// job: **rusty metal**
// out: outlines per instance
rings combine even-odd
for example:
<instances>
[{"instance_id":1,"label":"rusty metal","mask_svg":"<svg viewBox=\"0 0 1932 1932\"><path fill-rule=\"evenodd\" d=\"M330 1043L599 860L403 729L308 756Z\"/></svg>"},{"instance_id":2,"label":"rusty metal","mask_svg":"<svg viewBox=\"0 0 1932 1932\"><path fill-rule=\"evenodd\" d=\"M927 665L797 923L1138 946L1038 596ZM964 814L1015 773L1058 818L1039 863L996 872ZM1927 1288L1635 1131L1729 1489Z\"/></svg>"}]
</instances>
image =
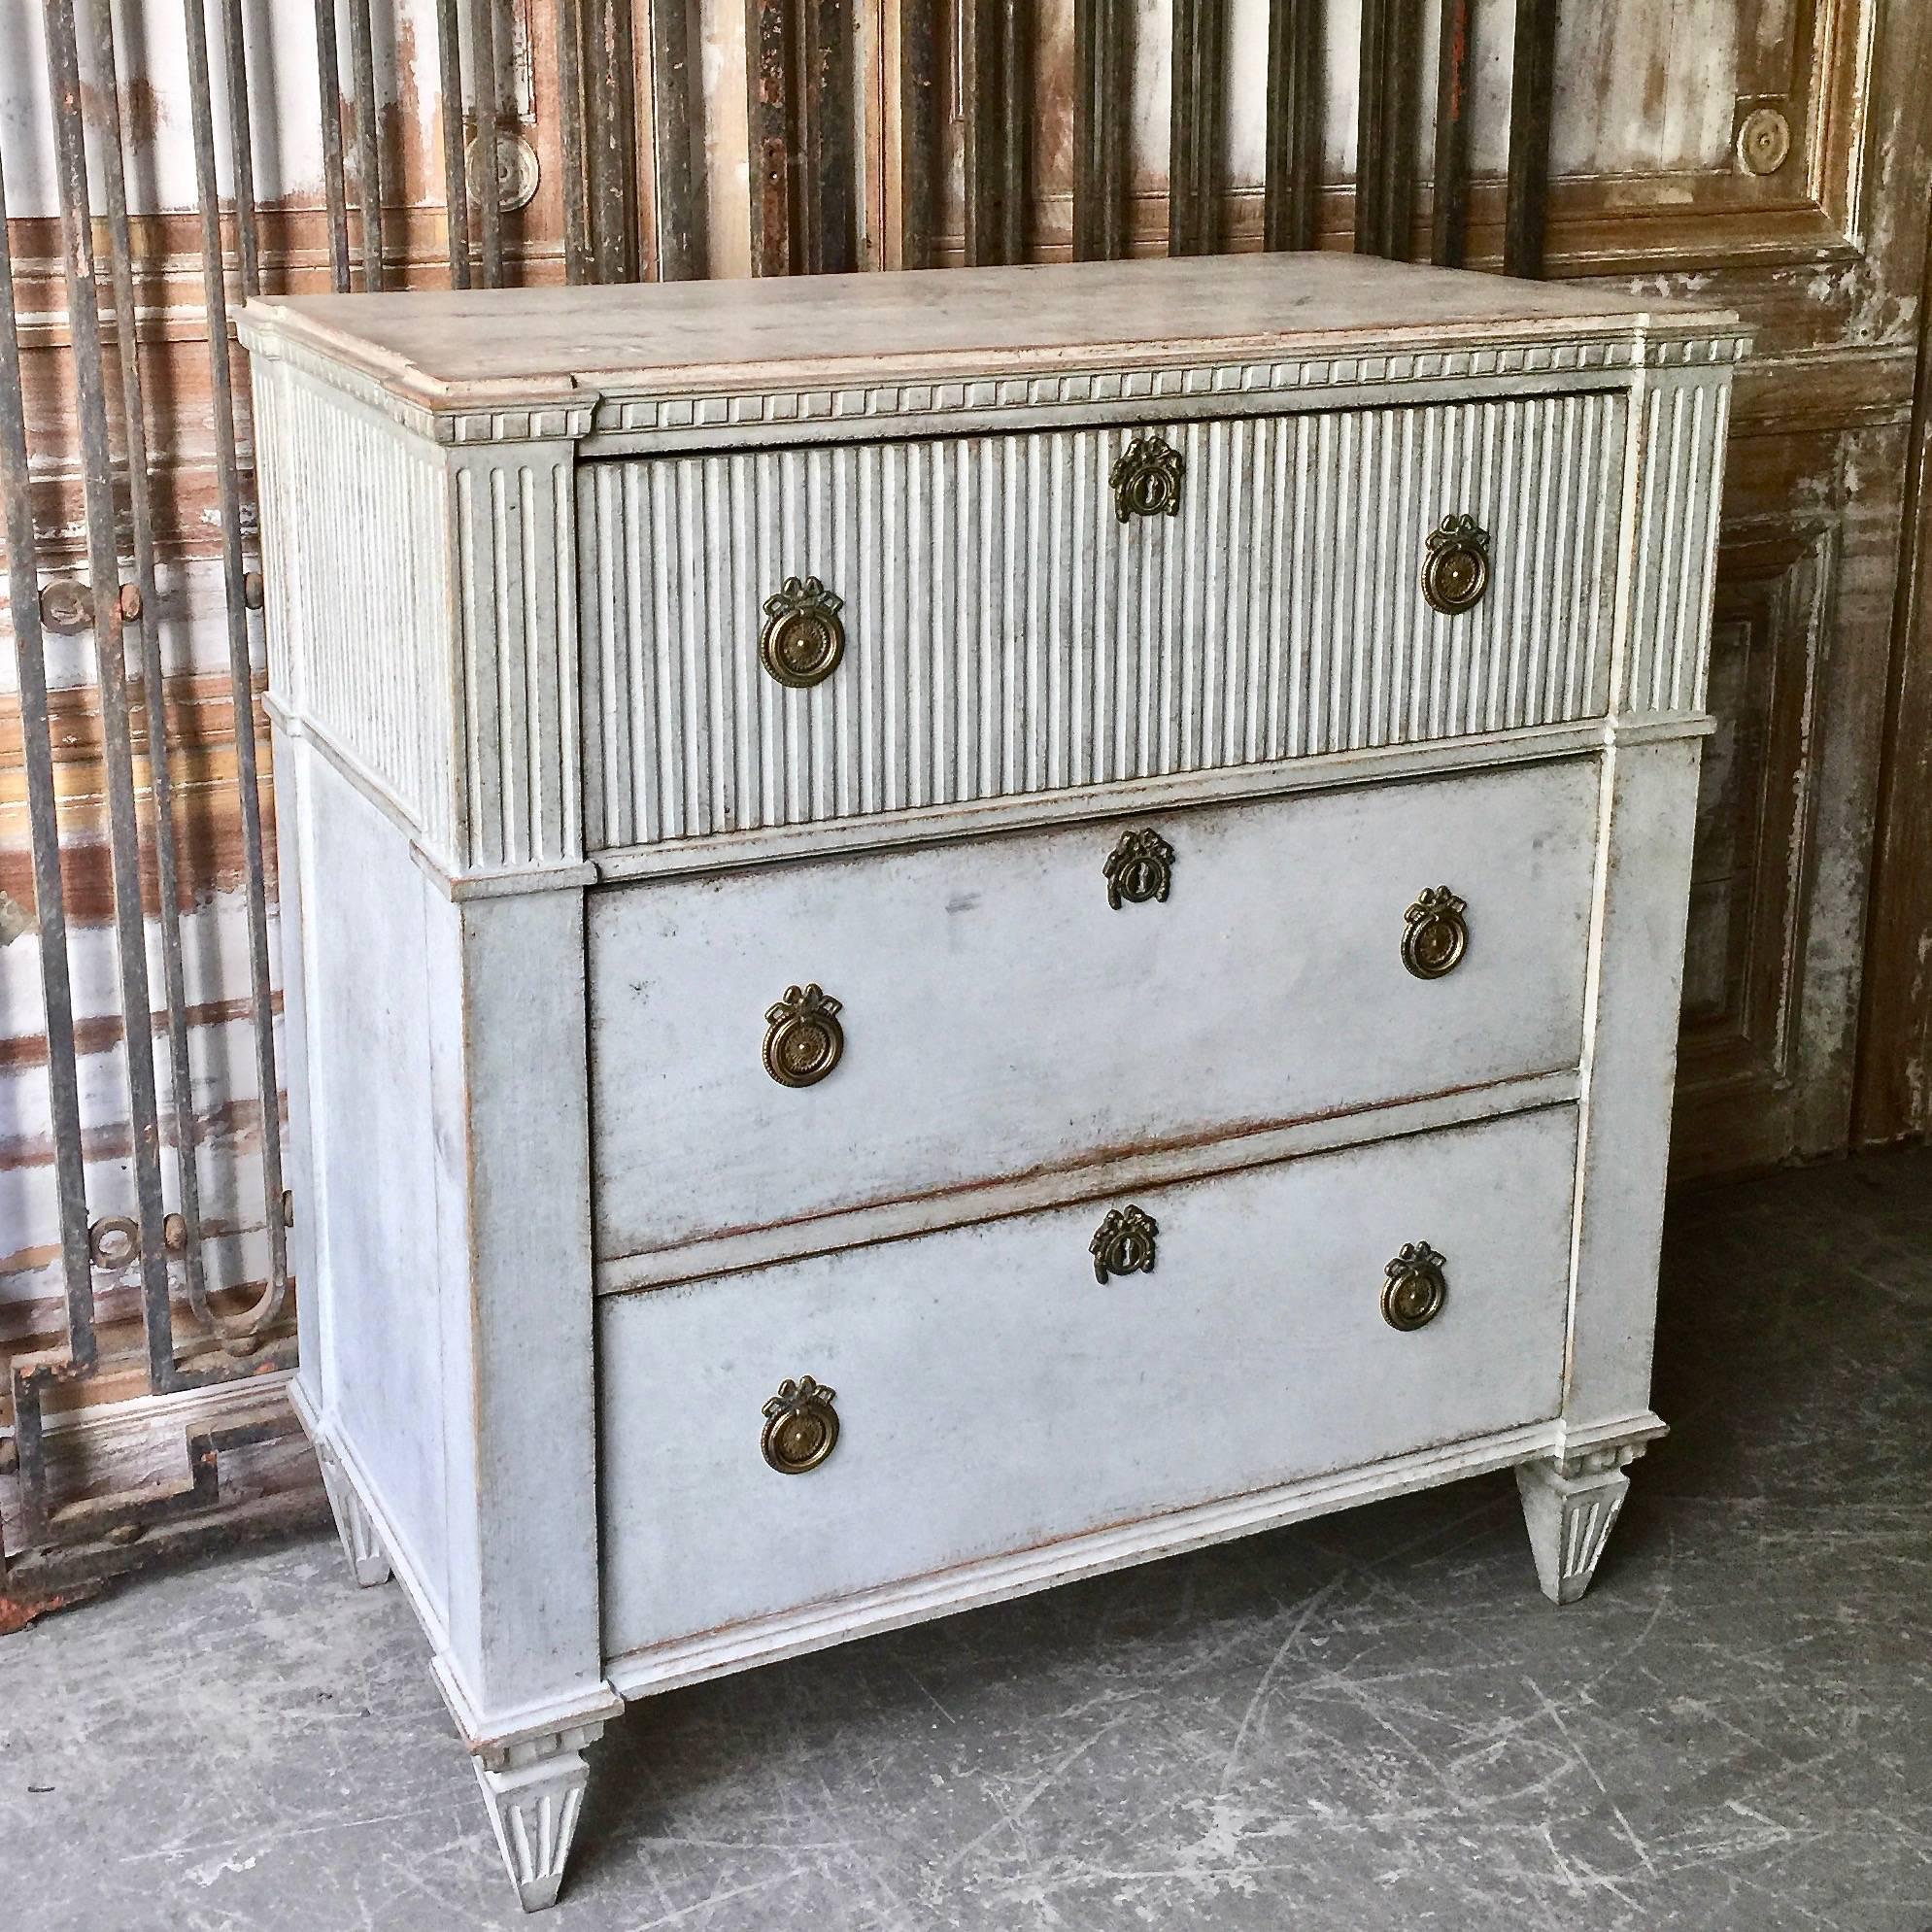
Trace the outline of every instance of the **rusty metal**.
<instances>
[{"instance_id":1,"label":"rusty metal","mask_svg":"<svg viewBox=\"0 0 1932 1932\"><path fill-rule=\"evenodd\" d=\"M348 0L352 65L356 163L356 198L358 207L364 290L378 290L385 287L383 191L379 135L379 112L374 72L370 0ZM206 36L190 21L190 47L200 47L205 70ZM212 177L200 189L206 205L213 207ZM192 12L200 14L197 0Z\"/></svg>"},{"instance_id":2,"label":"rusty metal","mask_svg":"<svg viewBox=\"0 0 1932 1932\"><path fill-rule=\"evenodd\" d=\"M88 95L102 170L121 393L121 418L136 580L120 589L122 622L137 623L146 713L151 812L156 861L156 898L169 1045L170 1107L180 1216L185 1235L180 1249L189 1305L206 1328L220 1328L209 1305L200 1238L201 1218L198 1153L180 911L181 884L158 617L152 493L119 94L119 80L112 0L88 0L89 64L99 83ZM256 261L252 186L237 187L237 215L247 261ZM230 41L231 58L239 64L240 39ZM250 172L238 164L237 182L247 184Z\"/></svg>"},{"instance_id":3,"label":"rusty metal","mask_svg":"<svg viewBox=\"0 0 1932 1932\"><path fill-rule=\"evenodd\" d=\"M1504 269L1507 274L1538 278L1543 273L1551 122L1553 110L1557 0L1516 0L1505 232Z\"/></svg>"},{"instance_id":4,"label":"rusty metal","mask_svg":"<svg viewBox=\"0 0 1932 1932\"><path fill-rule=\"evenodd\" d=\"M315 0L315 25L317 42L320 122L332 287L338 292L347 292L351 287L350 250L342 133L342 108L335 0Z\"/></svg>"},{"instance_id":5,"label":"rusty metal","mask_svg":"<svg viewBox=\"0 0 1932 1932\"><path fill-rule=\"evenodd\" d=\"M901 266L911 269L934 266L940 170L939 32L940 18L939 0L902 0L900 11L900 92L901 102L899 192Z\"/></svg>"},{"instance_id":6,"label":"rusty metal","mask_svg":"<svg viewBox=\"0 0 1932 1932\"><path fill-rule=\"evenodd\" d=\"M1074 35L1072 251L1075 259L1117 259L1127 254L1127 135L1130 119L1133 50L1133 12L1127 0L1074 0Z\"/></svg>"},{"instance_id":7,"label":"rusty metal","mask_svg":"<svg viewBox=\"0 0 1932 1932\"><path fill-rule=\"evenodd\" d=\"M1437 113L1431 221L1431 260L1440 266L1462 267L1466 261L1470 189L1471 90L1473 68L1474 0L1441 0L1438 59Z\"/></svg>"},{"instance_id":8,"label":"rusty metal","mask_svg":"<svg viewBox=\"0 0 1932 1932\"><path fill-rule=\"evenodd\" d=\"M476 280L484 288L501 287L504 277L504 249L500 183L495 161L500 128L502 93L497 41L498 0L470 0L470 16L476 155L480 161L472 172L476 198L479 252Z\"/></svg>"},{"instance_id":9,"label":"rusty metal","mask_svg":"<svg viewBox=\"0 0 1932 1932\"><path fill-rule=\"evenodd\" d=\"M965 254L970 266L1023 262L1029 255L1032 68L1034 29L1033 0L958 0L962 11L962 97L965 124Z\"/></svg>"},{"instance_id":10,"label":"rusty metal","mask_svg":"<svg viewBox=\"0 0 1932 1932\"><path fill-rule=\"evenodd\" d=\"M597 282L614 284L637 278L639 234L636 150L637 141L632 13L630 0L584 0L585 29L581 44L586 111L580 139L587 178L588 239Z\"/></svg>"},{"instance_id":11,"label":"rusty metal","mask_svg":"<svg viewBox=\"0 0 1932 1932\"><path fill-rule=\"evenodd\" d=\"M73 1003L44 646L38 590L38 541L32 507L21 363L4 175L0 168L0 504L3 508L41 972L42 1007L65 1305L66 1361L78 1373L92 1367L96 1350ZM25 1409L37 1411L37 1397L23 1389L22 1365L16 1362L13 1378L17 1433ZM17 1468L22 1451L15 1441Z\"/></svg>"},{"instance_id":12,"label":"rusty metal","mask_svg":"<svg viewBox=\"0 0 1932 1932\"><path fill-rule=\"evenodd\" d=\"M260 287L257 213L254 195L250 100L242 0L222 0L222 34L232 185L232 195L240 287L245 299L258 293ZM112 18L98 40L103 47L112 47Z\"/></svg>"},{"instance_id":13,"label":"rusty metal","mask_svg":"<svg viewBox=\"0 0 1932 1932\"><path fill-rule=\"evenodd\" d=\"M1405 260L1409 251L1414 190L1418 73L1418 0L1364 0L1360 59L1355 251Z\"/></svg>"},{"instance_id":14,"label":"rusty metal","mask_svg":"<svg viewBox=\"0 0 1932 1932\"><path fill-rule=\"evenodd\" d=\"M445 197L446 246L452 288L468 288L471 279L467 183L464 153L460 44L457 0L436 0L437 62Z\"/></svg>"},{"instance_id":15,"label":"rusty metal","mask_svg":"<svg viewBox=\"0 0 1932 1932\"><path fill-rule=\"evenodd\" d=\"M850 0L748 0L746 21L753 268L760 276L847 271L857 266L857 224L852 101L852 41Z\"/></svg>"},{"instance_id":16,"label":"rusty metal","mask_svg":"<svg viewBox=\"0 0 1932 1932\"><path fill-rule=\"evenodd\" d=\"M1271 0L1265 130L1264 246L1271 250L1307 250L1316 246L1319 214L1323 96L1324 0Z\"/></svg>"},{"instance_id":17,"label":"rusty metal","mask_svg":"<svg viewBox=\"0 0 1932 1932\"><path fill-rule=\"evenodd\" d=\"M1173 0L1170 103L1169 254L1177 256L1214 253L1219 250L1226 176L1224 108L1229 24L1228 0Z\"/></svg>"},{"instance_id":18,"label":"rusty metal","mask_svg":"<svg viewBox=\"0 0 1932 1932\"><path fill-rule=\"evenodd\" d=\"M261 1169L269 1259L267 1282L254 1309L241 1323L221 1325L224 1338L258 1335L279 1314L288 1289L287 1232L281 1215L282 1180L277 1058L274 1044L263 839L257 764L244 539L244 487L239 460L225 280L221 250L207 41L202 0L186 0L192 138L201 225L202 272L219 501L237 791L242 824L251 987L251 1018L260 1107ZM164 1285L166 1261L157 1209L152 1230L144 1213L144 1266L158 1271ZM145 1015L147 1006L128 1004L127 1013ZM170 1380L182 1383L170 1357Z\"/></svg>"}]
</instances>

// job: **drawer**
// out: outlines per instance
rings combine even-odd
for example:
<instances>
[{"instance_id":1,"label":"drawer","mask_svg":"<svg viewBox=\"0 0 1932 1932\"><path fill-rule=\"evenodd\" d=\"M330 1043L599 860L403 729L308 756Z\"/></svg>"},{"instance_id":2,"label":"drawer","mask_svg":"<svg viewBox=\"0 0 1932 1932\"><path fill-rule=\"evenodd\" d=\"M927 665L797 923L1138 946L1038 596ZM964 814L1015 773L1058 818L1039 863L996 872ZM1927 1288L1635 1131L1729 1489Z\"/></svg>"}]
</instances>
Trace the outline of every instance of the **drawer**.
<instances>
[{"instance_id":1,"label":"drawer","mask_svg":"<svg viewBox=\"0 0 1932 1932\"><path fill-rule=\"evenodd\" d=\"M1415 781L1167 814L1125 830L1154 831L1173 853L1169 898L1111 906L1104 867L1124 826L1106 823L903 851L606 888L589 900L593 1162L598 1258L607 1261L1009 1177L1574 1066L1577 1063L1600 793L1597 762L1578 759L1443 780ZM774 1082L763 1061L775 1001L813 983L840 1003L843 1056L820 1083L797 1090ZM1441 884L1466 900L1467 953L1445 976L1424 980L1404 965L1407 908Z\"/></svg>"},{"instance_id":2,"label":"drawer","mask_svg":"<svg viewBox=\"0 0 1932 1932\"><path fill-rule=\"evenodd\" d=\"M1547 1419L1560 1404L1576 1126L1568 1105L1163 1190L1136 1202L1157 1225L1154 1270L1097 1282L1089 1243L1107 1202L960 1229L689 1286L603 1300L599 1335L606 1650L613 1654L1233 1494ZM779 1474L761 1455L765 1407L784 1381L809 1375L833 1390L839 1436L828 1459L805 1474ZM1401 1333L1381 1313L1387 1265L1405 1244L1425 1242L1441 1256L1447 1298L1428 1325Z\"/></svg>"},{"instance_id":3,"label":"drawer","mask_svg":"<svg viewBox=\"0 0 1932 1932\"><path fill-rule=\"evenodd\" d=\"M1619 394L1597 392L1420 406L593 461L579 476L587 842L605 849L1000 797L1584 718L1605 710L1627 403ZM765 671L760 650L772 600L791 579L817 579L838 601L843 652L822 683L795 688ZM1471 516L1488 536L1488 588L1474 607L1450 615L1433 608L1421 586L1430 535L1449 516ZM1109 479L1131 444L1150 435L1181 459L1176 512L1120 518ZM794 666L815 659L811 632L794 628Z\"/></svg>"}]
</instances>

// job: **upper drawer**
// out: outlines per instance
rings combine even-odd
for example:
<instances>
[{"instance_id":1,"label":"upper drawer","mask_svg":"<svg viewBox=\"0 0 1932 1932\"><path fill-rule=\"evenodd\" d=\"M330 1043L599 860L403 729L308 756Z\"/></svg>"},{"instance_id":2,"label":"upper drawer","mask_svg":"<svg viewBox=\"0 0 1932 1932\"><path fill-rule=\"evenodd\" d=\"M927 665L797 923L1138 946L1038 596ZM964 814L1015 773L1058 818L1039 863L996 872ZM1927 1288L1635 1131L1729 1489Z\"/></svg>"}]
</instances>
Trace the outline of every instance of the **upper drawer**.
<instances>
[{"instance_id":1,"label":"upper drawer","mask_svg":"<svg viewBox=\"0 0 1932 1932\"><path fill-rule=\"evenodd\" d=\"M1605 710L1626 401L1613 391L1516 400L595 461L579 474L587 842L593 850L933 806L1590 717ZM791 578L817 578L838 599L843 654L824 681L803 689L778 682L760 658L768 603ZM1429 537L1449 517L1472 517L1487 536L1488 586L1473 608L1445 615L1423 593ZM1109 475L1131 443L1154 435L1181 458L1176 511L1120 518Z\"/></svg>"}]
</instances>

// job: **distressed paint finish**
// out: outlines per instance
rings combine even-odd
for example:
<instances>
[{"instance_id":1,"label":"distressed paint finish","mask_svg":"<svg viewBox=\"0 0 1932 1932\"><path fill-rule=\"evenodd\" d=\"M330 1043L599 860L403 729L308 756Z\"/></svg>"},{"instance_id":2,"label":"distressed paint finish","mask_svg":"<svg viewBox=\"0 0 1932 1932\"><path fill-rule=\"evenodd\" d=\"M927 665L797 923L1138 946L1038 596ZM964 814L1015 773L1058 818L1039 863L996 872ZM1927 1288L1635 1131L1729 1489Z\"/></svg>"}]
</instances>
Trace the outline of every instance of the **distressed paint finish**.
<instances>
[{"instance_id":1,"label":"distressed paint finish","mask_svg":"<svg viewBox=\"0 0 1932 1932\"><path fill-rule=\"evenodd\" d=\"M643 291L252 306L243 324L264 376L269 551L288 559L272 695L294 776L302 1085L318 1310L295 1400L324 1457L357 1575L395 1574L422 1619L523 1905L556 1898L597 1732L629 1696L1467 1474L1525 1464L1526 1518L1548 1594L1567 1602L1595 1568L1627 1464L1664 1426L1648 1408L1652 1298L1704 684L1722 398L1743 340L1722 313L1650 310L1376 262L1126 263L883 283ZM436 592L379 584L428 631L407 703L384 713L381 658L320 586L371 544L399 464L421 467L409 549L445 559ZM825 684L777 695L753 658L763 593L807 571L833 582L853 638ZM759 1053L767 1006L810 981L842 1002L846 1055L824 1087L775 1089ZM1419 618L1420 540L1454 502L1489 524L1491 596L1470 617ZM798 1488L758 1454L763 1402L807 1373L839 1390L841 1444ZM1151 415L1183 452L1191 482L1173 518L1118 520L1104 471ZM1439 884L1468 898L1470 957L1439 981L1403 966L1408 905ZM1418 1240L1448 1254L1449 1303L1423 1330L1398 1333L1379 1306L1389 1259ZM1167 898L1110 906L1103 859L1125 827L1152 827L1175 855ZM1159 1222L1156 1267L1095 1282L1093 1228L1128 1202ZM1186 1432L1150 1449L1139 1405L1159 1385ZM1135 627L1086 621L1107 585ZM1116 682L1054 644L1080 635Z\"/></svg>"}]
</instances>

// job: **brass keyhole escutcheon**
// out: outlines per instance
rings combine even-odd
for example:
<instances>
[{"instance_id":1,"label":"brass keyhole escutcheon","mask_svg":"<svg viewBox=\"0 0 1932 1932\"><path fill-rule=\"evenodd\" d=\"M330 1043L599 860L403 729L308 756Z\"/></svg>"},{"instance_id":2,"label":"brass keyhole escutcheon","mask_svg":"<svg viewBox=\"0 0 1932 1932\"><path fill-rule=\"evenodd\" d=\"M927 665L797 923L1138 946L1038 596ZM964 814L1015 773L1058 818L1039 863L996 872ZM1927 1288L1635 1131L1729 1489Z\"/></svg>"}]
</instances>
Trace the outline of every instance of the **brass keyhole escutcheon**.
<instances>
[{"instance_id":1,"label":"brass keyhole escutcheon","mask_svg":"<svg viewBox=\"0 0 1932 1932\"><path fill-rule=\"evenodd\" d=\"M1424 1327L1439 1314L1446 1298L1445 1258L1424 1242L1405 1244L1387 1266L1380 1301L1382 1316L1395 1329L1407 1333Z\"/></svg>"},{"instance_id":2,"label":"brass keyhole escutcheon","mask_svg":"<svg viewBox=\"0 0 1932 1932\"><path fill-rule=\"evenodd\" d=\"M1103 864L1109 907L1118 911L1125 902L1166 901L1170 893L1174 850L1151 828L1124 832Z\"/></svg>"},{"instance_id":3,"label":"brass keyhole escutcheon","mask_svg":"<svg viewBox=\"0 0 1932 1932\"><path fill-rule=\"evenodd\" d=\"M1468 945L1467 903L1444 885L1426 890L1407 909L1402 947L1403 964L1413 975L1425 979L1441 978L1455 968L1465 955Z\"/></svg>"},{"instance_id":4,"label":"brass keyhole escutcheon","mask_svg":"<svg viewBox=\"0 0 1932 1932\"><path fill-rule=\"evenodd\" d=\"M1111 1209L1102 1222L1090 1243L1098 1282L1106 1283L1112 1276L1154 1271L1158 1224L1137 1205L1131 1204L1123 1209Z\"/></svg>"},{"instance_id":5,"label":"brass keyhole escutcheon","mask_svg":"<svg viewBox=\"0 0 1932 1932\"><path fill-rule=\"evenodd\" d=\"M1450 515L1429 535L1420 587L1432 608L1446 615L1457 615L1474 607L1482 598L1489 582L1489 535L1473 518L1467 515Z\"/></svg>"},{"instance_id":6,"label":"brass keyhole escutcheon","mask_svg":"<svg viewBox=\"0 0 1932 1932\"><path fill-rule=\"evenodd\" d=\"M812 983L801 989L794 984L766 1012L767 1029L763 1046L763 1067L772 1079L787 1087L803 1088L818 1084L833 1070L842 1056L844 1037L838 1018L840 1003Z\"/></svg>"},{"instance_id":7,"label":"brass keyhole escutcheon","mask_svg":"<svg viewBox=\"0 0 1932 1932\"><path fill-rule=\"evenodd\" d=\"M764 603L765 621L761 633L761 659L765 670L781 684L794 689L809 688L823 681L835 669L844 652L845 634L839 615L843 600L815 577L792 577Z\"/></svg>"},{"instance_id":8,"label":"brass keyhole escutcheon","mask_svg":"<svg viewBox=\"0 0 1932 1932\"><path fill-rule=\"evenodd\" d=\"M1183 459L1181 453L1155 435L1136 436L1114 463L1108 477L1114 493L1117 519L1124 524L1135 516L1177 515L1180 507Z\"/></svg>"},{"instance_id":9,"label":"brass keyhole escutcheon","mask_svg":"<svg viewBox=\"0 0 1932 1932\"><path fill-rule=\"evenodd\" d=\"M763 1412L765 1419L761 1441L763 1457L772 1469L787 1474L805 1474L825 1463L839 1440L839 1420L833 1405L836 1393L808 1375L782 1381L776 1395L765 1402Z\"/></svg>"}]
</instances>

